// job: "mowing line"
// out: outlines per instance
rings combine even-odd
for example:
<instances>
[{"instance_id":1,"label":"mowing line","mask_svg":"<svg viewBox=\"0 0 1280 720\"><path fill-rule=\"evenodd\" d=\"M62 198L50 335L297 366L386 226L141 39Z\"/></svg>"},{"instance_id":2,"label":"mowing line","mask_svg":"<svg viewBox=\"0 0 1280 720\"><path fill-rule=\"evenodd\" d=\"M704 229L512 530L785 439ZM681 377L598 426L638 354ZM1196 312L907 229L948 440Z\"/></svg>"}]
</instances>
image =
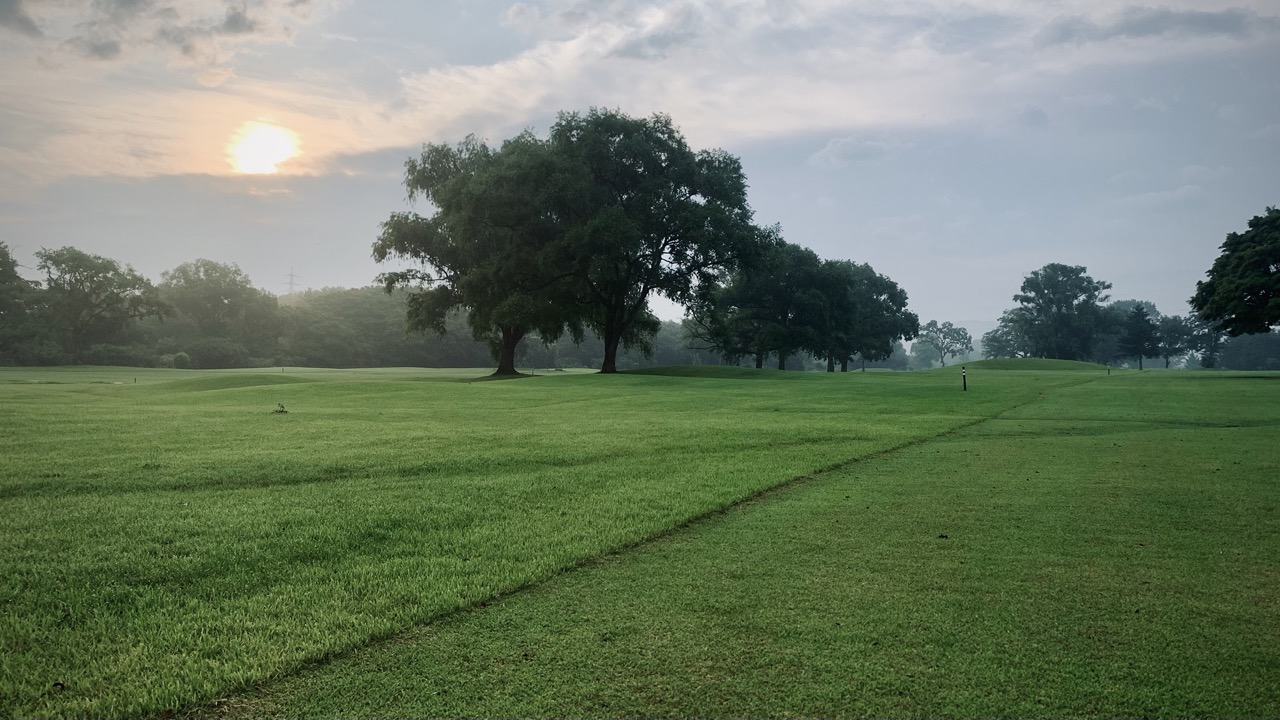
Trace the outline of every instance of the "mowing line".
<instances>
[{"instance_id":1,"label":"mowing line","mask_svg":"<svg viewBox=\"0 0 1280 720\"><path fill-rule=\"evenodd\" d=\"M1084 379L1056 384L1023 401L1014 403L990 415L963 422L939 433L910 439L895 446L839 461L810 472L793 477L717 508L706 511L675 525L603 553L578 560L548 575L467 605L431 616L420 622L398 628L386 634L371 637L366 641L327 655L323 658L304 661L293 670L284 672L268 682L274 684L288 678L304 675L312 669L379 645L395 643L398 638L428 626L459 616L485 609L547 583L566 574L600 565L691 529L715 521L744 506L756 506L831 474L865 463L885 459L908 449L931 443L994 420L1024 407L1044 401L1048 391L1076 387L1097 381L1102 377L1089 377ZM227 712L229 708L221 703L213 704L206 702L185 708L180 714L186 717L203 717ZM262 687L263 683L251 683L241 687L229 689L228 696L243 695L245 690Z\"/></svg>"},{"instance_id":2,"label":"mowing line","mask_svg":"<svg viewBox=\"0 0 1280 720\"><path fill-rule=\"evenodd\" d=\"M1048 412L1066 399L1104 395L1116 387L1080 393L1070 384L932 436L807 473L752 498L753 506L714 522L715 511L645 544L581 561L584 572L558 573L554 583L534 583L482 612L476 606L313 663L191 712L199 716L647 716L1276 717L1280 699L1271 676L1280 659L1274 643L1277 535L1273 474L1278 457L1265 427L1173 430L1159 425L1152 434L1118 421L1105 438L1073 433ZM1159 381L1128 388L1119 400L1158 416L1213 414L1194 392L1164 402ZM1083 402L1077 410L1091 421L1105 420L1115 409ZM1253 416L1276 417L1263 403Z\"/></svg>"}]
</instances>

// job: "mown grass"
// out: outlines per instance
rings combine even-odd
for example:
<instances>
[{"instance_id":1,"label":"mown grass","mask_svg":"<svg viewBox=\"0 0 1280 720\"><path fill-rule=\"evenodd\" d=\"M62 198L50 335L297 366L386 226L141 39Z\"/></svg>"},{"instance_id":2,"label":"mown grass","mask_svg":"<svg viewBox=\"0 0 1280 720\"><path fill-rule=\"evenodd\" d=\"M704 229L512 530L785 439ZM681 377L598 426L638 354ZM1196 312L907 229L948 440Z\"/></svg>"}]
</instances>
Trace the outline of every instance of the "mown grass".
<instances>
[{"instance_id":1,"label":"mown grass","mask_svg":"<svg viewBox=\"0 0 1280 720\"><path fill-rule=\"evenodd\" d=\"M199 703L542 580L593 558L637 543L800 476L926 439L1030 401L1050 386L1089 379L1078 374L1008 373L999 379L970 375L970 392L959 393L957 373L824 375L763 373L744 376L551 375L508 382L451 382L482 375L403 370L373 371L202 372L90 368L0 372L0 645L0 714L25 716L138 716ZM280 402L290 413L271 414Z\"/></svg>"},{"instance_id":2,"label":"mown grass","mask_svg":"<svg viewBox=\"0 0 1280 720\"><path fill-rule=\"evenodd\" d=\"M251 716L878 717L1280 717L1280 432L1280 375L1146 373L1048 389L1042 398L988 421L790 486L641 547L616 555L494 603L366 647L201 712Z\"/></svg>"}]
</instances>

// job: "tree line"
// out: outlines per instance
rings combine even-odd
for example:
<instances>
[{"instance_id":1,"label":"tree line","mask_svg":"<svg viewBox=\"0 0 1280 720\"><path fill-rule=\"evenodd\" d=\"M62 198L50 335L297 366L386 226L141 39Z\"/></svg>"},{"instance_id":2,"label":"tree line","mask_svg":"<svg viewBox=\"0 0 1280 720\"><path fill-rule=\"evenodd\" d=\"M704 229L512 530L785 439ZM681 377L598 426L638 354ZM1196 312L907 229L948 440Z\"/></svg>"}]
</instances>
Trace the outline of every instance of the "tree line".
<instances>
[{"instance_id":1,"label":"tree line","mask_svg":"<svg viewBox=\"0 0 1280 720\"><path fill-rule=\"evenodd\" d=\"M405 165L409 199L427 201L434 213L393 212L372 247L376 260L411 264L379 275L380 289L329 289L280 298L254 287L238 267L199 259L166 271L156 285L127 265L69 247L36 253L43 282L23 279L6 245L0 242L0 364L88 363L216 367L291 365L354 367L383 365L476 366L495 359L499 374L514 374L517 360L547 366L594 365L604 373L653 361L676 363L722 362L847 371L850 365L921 368L974 353L968 330L935 320L921 326L902 288L864 263L821 259L812 250L784 241L779 227L758 227L746 199L746 179L740 161L722 150L693 151L667 115L633 118L614 110L593 109L586 113L562 113L545 139L526 131L494 148L472 136L456 144L429 144ZM1108 302L1109 283L1091 278L1084 267L1051 263L1028 275L995 329L980 339L985 357L1035 357L1110 362L1193 357L1203 366L1269 363L1278 357L1271 328L1280 322L1280 211L1272 207L1243 233L1229 235L1205 282L1198 283L1191 317L1161 316L1151 303L1134 300ZM688 310L684 323L662 323L649 307L655 295L672 300ZM901 341L916 339L908 356Z\"/></svg>"},{"instance_id":2,"label":"tree line","mask_svg":"<svg viewBox=\"0 0 1280 720\"><path fill-rule=\"evenodd\" d=\"M288 366L329 367L421 366L426 367L491 367L491 347L470 337L464 313L454 312L445 319L445 334L407 332L405 292L388 293L381 287L319 289L279 297L257 288L237 266L200 259L164 272L157 284L120 262L71 248L39 251L40 281L24 280L7 245L0 241L0 365L52 365L79 364L208 368ZM662 364L702 364L719 362L715 354L688 348L691 339L680 323L664 322L652 340L648 358L638 351L623 353L617 362L625 368ZM603 357L603 343L589 332L577 344L566 339L549 346L531 342L521 348L520 362L533 367L598 367Z\"/></svg>"},{"instance_id":3,"label":"tree line","mask_svg":"<svg viewBox=\"0 0 1280 720\"><path fill-rule=\"evenodd\" d=\"M600 372L616 372L619 348L647 350L661 324L649 305L659 295L688 308L690 335L730 363L752 358L758 368L771 356L785 370L788 358L806 354L824 358L829 372L857 357L873 360L889 358L895 340L914 338L919 322L906 308L906 292L865 264L821 260L810 250L783 241L779 228L756 226L746 196L747 182L739 159L719 149L694 151L666 114L637 119L614 110L593 109L585 113L561 113L545 139L526 131L493 148L471 135L458 144L425 144L420 156L407 160L405 185L411 200L429 201L434 213L397 212L384 222L373 252L379 262L408 261L412 266L379 276L387 290L409 289L409 326L440 331L450 311L464 310L474 338L492 343L498 359L497 374L514 374L516 347L531 334L550 344L565 336L578 340L591 331L604 343Z\"/></svg>"},{"instance_id":4,"label":"tree line","mask_svg":"<svg viewBox=\"0 0 1280 720\"><path fill-rule=\"evenodd\" d=\"M992 358L1037 357L1110 363L1132 360L1140 366L1145 358L1161 358L1167 368L1175 359L1196 352L1203 367L1213 367L1222 348L1224 333L1213 324L1195 317L1161 316L1150 301L1126 300L1108 303L1110 283L1092 278L1085 267L1051 263L1028 274L1013 300L1018 304L1001 315L996 329L984 334L981 340L984 357Z\"/></svg>"},{"instance_id":5,"label":"tree line","mask_svg":"<svg viewBox=\"0 0 1280 720\"><path fill-rule=\"evenodd\" d=\"M1229 233L1218 257L1189 301L1193 312L1190 316L1161 315L1152 303L1135 300L1106 303L1112 284L1089 277L1086 267L1051 263L1027 275L1013 300L1018 304L1001 315L997 328L982 337L983 355L990 358L1035 357L1103 362L1134 361L1141 370L1145 359L1161 359L1167 369L1176 358L1189 357L1204 368L1223 367L1234 369L1280 369L1280 335L1273 330L1280 322L1280 209L1269 207L1265 214L1250 219L1246 233Z\"/></svg>"}]
</instances>

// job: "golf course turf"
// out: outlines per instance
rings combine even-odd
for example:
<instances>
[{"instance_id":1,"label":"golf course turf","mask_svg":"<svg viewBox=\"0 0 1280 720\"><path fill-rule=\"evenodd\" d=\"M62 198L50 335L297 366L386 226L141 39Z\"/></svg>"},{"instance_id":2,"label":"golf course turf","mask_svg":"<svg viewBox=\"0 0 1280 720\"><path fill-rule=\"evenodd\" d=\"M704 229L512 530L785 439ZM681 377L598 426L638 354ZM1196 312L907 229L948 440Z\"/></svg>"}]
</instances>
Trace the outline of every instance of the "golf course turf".
<instances>
[{"instance_id":1,"label":"golf course turf","mask_svg":"<svg viewBox=\"0 0 1280 720\"><path fill-rule=\"evenodd\" d=\"M0 713L23 716L195 714L357 716L949 715L956 716L1274 716L1280 713L1280 571L1280 401L1279 375L1175 372L1107 373L1097 366L1018 362L969 365L970 391L960 392L957 367L926 373L810 374L688 368L614 376L559 374L507 383L475 383L441 371L220 372L0 370L6 467L0 473L0 601L5 605Z\"/></svg>"}]
</instances>

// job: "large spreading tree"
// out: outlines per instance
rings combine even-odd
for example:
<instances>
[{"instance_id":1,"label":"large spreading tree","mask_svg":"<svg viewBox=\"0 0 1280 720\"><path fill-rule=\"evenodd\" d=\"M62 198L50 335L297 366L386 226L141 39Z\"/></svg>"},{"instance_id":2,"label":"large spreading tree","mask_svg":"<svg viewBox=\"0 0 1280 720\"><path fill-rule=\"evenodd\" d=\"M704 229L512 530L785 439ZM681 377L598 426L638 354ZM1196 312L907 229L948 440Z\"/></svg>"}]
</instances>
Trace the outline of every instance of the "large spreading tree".
<instances>
[{"instance_id":1,"label":"large spreading tree","mask_svg":"<svg viewBox=\"0 0 1280 720\"><path fill-rule=\"evenodd\" d=\"M779 369L784 369L787 357L813 346L824 311L824 301L819 284L822 263L814 251L774 237L765 249L735 270L723 286L704 284L694 307L693 318L698 336L732 362L744 357L754 357L756 368L762 367L765 358L771 355L777 356Z\"/></svg>"},{"instance_id":2,"label":"large spreading tree","mask_svg":"<svg viewBox=\"0 0 1280 720\"><path fill-rule=\"evenodd\" d=\"M374 247L374 256L380 263L393 258L415 260L421 267L382 274L380 279L389 291L401 286L415 289L408 297L408 318L411 329L444 332L447 317L454 309L465 308L474 338L490 342L498 362L497 375L514 375L517 345L534 330L548 340L558 338L576 310L571 296L562 283L569 275L566 268L548 265L545 253L550 245L564 239L566 201L578 188L579 173L567 181L565 165L548 143L526 132L509 140L496 151L472 135L456 145L427 144L418 158L408 160L405 184L411 199L427 199L436 209L430 218L411 212L394 213L382 226L382 232Z\"/></svg>"},{"instance_id":3,"label":"large spreading tree","mask_svg":"<svg viewBox=\"0 0 1280 720\"><path fill-rule=\"evenodd\" d=\"M635 119L616 110L596 109L583 113L561 113L548 139L556 154L571 166L571 182L563 185L568 232L557 236L549 258L551 266L571 274L581 318L605 341L601 373L615 373L619 344L642 345L661 326L648 305L654 293L686 306L693 302L699 287L720 282L742 258L756 251L766 233L753 224L745 176L739 159L721 150L692 150L669 116L660 114Z\"/></svg>"},{"instance_id":4,"label":"large spreading tree","mask_svg":"<svg viewBox=\"0 0 1280 720\"><path fill-rule=\"evenodd\" d=\"M51 328L62 335L66 350L76 362L80 362L85 351L94 343L109 343L116 339L132 319L165 314L167 309L151 282L129 266L122 266L115 260L87 253L72 247L64 247L56 250L44 249L37 252L38 269L45 273L43 300Z\"/></svg>"},{"instance_id":5,"label":"large spreading tree","mask_svg":"<svg viewBox=\"0 0 1280 720\"><path fill-rule=\"evenodd\" d=\"M226 264L204 259L198 259L180 265L161 274L160 291L165 301L185 319L191 322L202 335L220 337L248 332L250 327L262 325L276 306L275 298L265 291L255 288L247 275L235 264Z\"/></svg>"},{"instance_id":6,"label":"large spreading tree","mask_svg":"<svg viewBox=\"0 0 1280 720\"><path fill-rule=\"evenodd\" d=\"M1110 283L1095 280L1088 275L1085 267L1051 263L1029 274L1013 299L1020 304L1016 317L1031 355L1044 358L1078 360L1090 360L1102 320L1101 303L1109 298L1104 292L1112 287Z\"/></svg>"},{"instance_id":7,"label":"large spreading tree","mask_svg":"<svg viewBox=\"0 0 1280 720\"><path fill-rule=\"evenodd\" d=\"M931 320L920 329L918 342L933 349L941 365L945 367L945 360L947 356L955 357L973 351L972 338L966 328L954 326L949 320L940 324L935 320Z\"/></svg>"},{"instance_id":8,"label":"large spreading tree","mask_svg":"<svg viewBox=\"0 0 1280 720\"><path fill-rule=\"evenodd\" d=\"M826 279L824 287L828 297L828 319L819 338L816 354L827 359L827 370L831 372L838 361L842 372L847 372L849 361L855 357L862 359L864 371L867 361L877 362L886 360L892 355L896 341L914 338L919 330L918 316L907 310L907 294L896 282L878 273L868 264L837 260L824 262L823 268Z\"/></svg>"},{"instance_id":9,"label":"large spreading tree","mask_svg":"<svg viewBox=\"0 0 1280 720\"><path fill-rule=\"evenodd\" d=\"M1221 247L1221 253L1207 273L1208 279L1197 283L1197 290L1189 302L1200 318L1215 325L1233 337L1244 334L1269 332L1273 326L1280 324L1280 208L1268 207L1265 214L1250 219L1247 232L1229 234Z\"/></svg>"}]
</instances>

